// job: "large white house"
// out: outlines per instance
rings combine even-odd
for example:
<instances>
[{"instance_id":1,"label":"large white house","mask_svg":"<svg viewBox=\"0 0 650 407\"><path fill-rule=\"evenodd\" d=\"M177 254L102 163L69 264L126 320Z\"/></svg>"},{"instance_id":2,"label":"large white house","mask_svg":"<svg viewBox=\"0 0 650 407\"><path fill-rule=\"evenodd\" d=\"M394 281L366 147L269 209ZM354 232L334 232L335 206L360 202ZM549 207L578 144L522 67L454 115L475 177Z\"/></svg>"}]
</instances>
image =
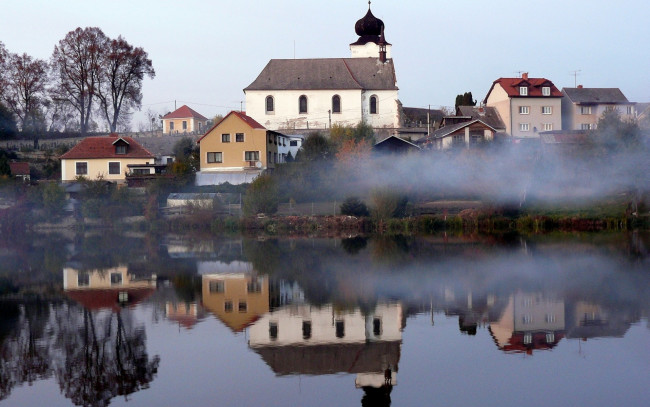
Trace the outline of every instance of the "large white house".
<instances>
[{"instance_id":1,"label":"large white house","mask_svg":"<svg viewBox=\"0 0 650 407\"><path fill-rule=\"evenodd\" d=\"M383 22L375 17L369 9L366 15L356 23L355 28L358 40L350 45L351 58L281 59L271 59L256 79L245 90L247 114L268 129L278 130L297 129L327 129L334 124L351 125L364 121L376 129L382 128L392 130L400 127L398 91L393 61L390 57L390 44L385 41Z\"/></svg>"}]
</instances>

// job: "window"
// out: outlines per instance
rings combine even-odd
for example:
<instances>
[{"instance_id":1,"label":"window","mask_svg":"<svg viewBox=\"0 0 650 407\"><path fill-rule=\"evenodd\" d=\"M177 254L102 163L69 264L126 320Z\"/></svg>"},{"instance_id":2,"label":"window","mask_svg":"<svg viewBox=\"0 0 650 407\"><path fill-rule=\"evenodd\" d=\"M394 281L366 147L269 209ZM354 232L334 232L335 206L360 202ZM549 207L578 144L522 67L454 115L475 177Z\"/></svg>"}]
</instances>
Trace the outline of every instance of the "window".
<instances>
[{"instance_id":1,"label":"window","mask_svg":"<svg viewBox=\"0 0 650 407\"><path fill-rule=\"evenodd\" d=\"M277 158L277 153L274 152L273 155L273 161L274 163L278 163Z\"/></svg>"},{"instance_id":2,"label":"window","mask_svg":"<svg viewBox=\"0 0 650 407\"><path fill-rule=\"evenodd\" d=\"M187 121L182 121L182 128L183 130L187 130Z\"/></svg>"},{"instance_id":3,"label":"window","mask_svg":"<svg viewBox=\"0 0 650 407\"><path fill-rule=\"evenodd\" d=\"M246 151L245 154L245 161L259 161L259 151Z\"/></svg>"},{"instance_id":4,"label":"window","mask_svg":"<svg viewBox=\"0 0 650 407\"><path fill-rule=\"evenodd\" d=\"M247 312L247 303L244 301L239 301L238 306L238 311L241 313Z\"/></svg>"},{"instance_id":5,"label":"window","mask_svg":"<svg viewBox=\"0 0 650 407\"><path fill-rule=\"evenodd\" d=\"M115 153L121 155L126 154L127 146L125 145L116 145L115 148Z\"/></svg>"},{"instance_id":6,"label":"window","mask_svg":"<svg viewBox=\"0 0 650 407\"><path fill-rule=\"evenodd\" d=\"M546 343L551 344L555 341L554 333L553 332L549 332L547 333L546 334Z\"/></svg>"},{"instance_id":7,"label":"window","mask_svg":"<svg viewBox=\"0 0 650 407\"><path fill-rule=\"evenodd\" d=\"M541 109L542 114L547 115L548 115L552 114L552 106L543 106Z\"/></svg>"},{"instance_id":8,"label":"window","mask_svg":"<svg viewBox=\"0 0 650 407\"><path fill-rule=\"evenodd\" d=\"M261 293L262 287L261 281L256 279L247 283L247 292L250 293Z\"/></svg>"},{"instance_id":9,"label":"window","mask_svg":"<svg viewBox=\"0 0 650 407\"><path fill-rule=\"evenodd\" d=\"M269 322L269 336L271 340L276 340L278 337L278 326L277 322Z\"/></svg>"},{"instance_id":10,"label":"window","mask_svg":"<svg viewBox=\"0 0 650 407\"><path fill-rule=\"evenodd\" d=\"M551 93L550 88L551 87L546 86L544 87L542 87L542 95L545 96L550 96Z\"/></svg>"},{"instance_id":11,"label":"window","mask_svg":"<svg viewBox=\"0 0 650 407\"><path fill-rule=\"evenodd\" d=\"M272 96L267 96L266 98L265 109L267 114L275 112L274 111L274 100Z\"/></svg>"},{"instance_id":12,"label":"window","mask_svg":"<svg viewBox=\"0 0 650 407\"><path fill-rule=\"evenodd\" d=\"M109 162L109 174L120 174L120 162Z\"/></svg>"},{"instance_id":13,"label":"window","mask_svg":"<svg viewBox=\"0 0 650 407\"><path fill-rule=\"evenodd\" d=\"M111 285L121 285L122 283L122 274L120 273L111 273L110 275L110 279Z\"/></svg>"},{"instance_id":14,"label":"window","mask_svg":"<svg viewBox=\"0 0 650 407\"><path fill-rule=\"evenodd\" d=\"M378 109L377 102L378 104L377 97L378 96L374 96L374 95L370 97L370 114L377 114Z\"/></svg>"},{"instance_id":15,"label":"window","mask_svg":"<svg viewBox=\"0 0 650 407\"><path fill-rule=\"evenodd\" d=\"M303 339L310 339L311 337L312 324L311 321L303 321L302 323L302 327Z\"/></svg>"},{"instance_id":16,"label":"window","mask_svg":"<svg viewBox=\"0 0 650 407\"><path fill-rule=\"evenodd\" d=\"M581 126L581 130L590 130L591 128L591 124L587 123L582 123Z\"/></svg>"},{"instance_id":17,"label":"window","mask_svg":"<svg viewBox=\"0 0 650 407\"><path fill-rule=\"evenodd\" d=\"M332 113L341 113L341 100L339 95L334 95L332 98Z\"/></svg>"},{"instance_id":18,"label":"window","mask_svg":"<svg viewBox=\"0 0 650 407\"><path fill-rule=\"evenodd\" d=\"M529 123L521 123L519 127L520 131L529 131L530 128Z\"/></svg>"},{"instance_id":19,"label":"window","mask_svg":"<svg viewBox=\"0 0 650 407\"><path fill-rule=\"evenodd\" d=\"M343 338L345 335L345 328L344 321L342 320L338 320L335 323L336 338Z\"/></svg>"},{"instance_id":20,"label":"window","mask_svg":"<svg viewBox=\"0 0 650 407\"><path fill-rule=\"evenodd\" d=\"M150 169L146 168L136 168L131 171L133 175L149 175L151 174Z\"/></svg>"},{"instance_id":21,"label":"window","mask_svg":"<svg viewBox=\"0 0 650 407\"><path fill-rule=\"evenodd\" d=\"M225 285L224 281L219 280L217 281L210 281L209 284L209 289L210 293L223 293L225 290Z\"/></svg>"},{"instance_id":22,"label":"window","mask_svg":"<svg viewBox=\"0 0 650 407\"><path fill-rule=\"evenodd\" d=\"M244 133L236 133L236 142L244 142Z\"/></svg>"},{"instance_id":23,"label":"window","mask_svg":"<svg viewBox=\"0 0 650 407\"><path fill-rule=\"evenodd\" d=\"M381 325L381 319L379 318L374 318L373 321L373 332L374 336L380 336L382 332Z\"/></svg>"},{"instance_id":24,"label":"window","mask_svg":"<svg viewBox=\"0 0 650 407\"><path fill-rule=\"evenodd\" d=\"M532 343L532 334L530 333L525 333L523 339L523 343L526 345L528 345Z\"/></svg>"},{"instance_id":25,"label":"window","mask_svg":"<svg viewBox=\"0 0 650 407\"><path fill-rule=\"evenodd\" d=\"M632 115L633 113L633 108L632 106L628 106L627 105L626 110L627 115Z\"/></svg>"},{"instance_id":26,"label":"window","mask_svg":"<svg viewBox=\"0 0 650 407\"><path fill-rule=\"evenodd\" d=\"M224 304L224 308L225 312L229 313L233 311L233 305L232 301L226 301Z\"/></svg>"},{"instance_id":27,"label":"window","mask_svg":"<svg viewBox=\"0 0 650 407\"><path fill-rule=\"evenodd\" d=\"M303 95L299 97L299 113L302 114L306 114L308 110L307 99L308 98L304 95Z\"/></svg>"},{"instance_id":28,"label":"window","mask_svg":"<svg viewBox=\"0 0 650 407\"><path fill-rule=\"evenodd\" d=\"M545 322L550 323L556 322L556 316L553 314L546 314L545 318Z\"/></svg>"},{"instance_id":29,"label":"window","mask_svg":"<svg viewBox=\"0 0 650 407\"><path fill-rule=\"evenodd\" d=\"M172 121L170 122L169 123L169 127L170 131L173 130L174 130L174 122Z\"/></svg>"},{"instance_id":30,"label":"window","mask_svg":"<svg viewBox=\"0 0 650 407\"><path fill-rule=\"evenodd\" d=\"M461 145L465 143L465 139L464 135L460 134L462 135L453 135L452 138L452 144L455 145Z\"/></svg>"},{"instance_id":31,"label":"window","mask_svg":"<svg viewBox=\"0 0 650 407\"><path fill-rule=\"evenodd\" d=\"M87 175L88 173L88 166L87 162L77 162L76 165L76 175Z\"/></svg>"},{"instance_id":32,"label":"window","mask_svg":"<svg viewBox=\"0 0 650 407\"><path fill-rule=\"evenodd\" d=\"M519 109L519 114L529 114L529 106L520 106Z\"/></svg>"},{"instance_id":33,"label":"window","mask_svg":"<svg viewBox=\"0 0 650 407\"><path fill-rule=\"evenodd\" d=\"M581 106L580 109L580 113L583 115L589 115L592 113L591 106Z\"/></svg>"},{"instance_id":34,"label":"window","mask_svg":"<svg viewBox=\"0 0 650 407\"><path fill-rule=\"evenodd\" d=\"M528 87L524 86L520 86L519 89L520 96L527 96L528 94Z\"/></svg>"},{"instance_id":35,"label":"window","mask_svg":"<svg viewBox=\"0 0 650 407\"><path fill-rule=\"evenodd\" d=\"M85 286L89 286L90 278L90 274L87 272L80 272L77 277L78 280L77 283L79 287Z\"/></svg>"},{"instance_id":36,"label":"window","mask_svg":"<svg viewBox=\"0 0 650 407\"><path fill-rule=\"evenodd\" d=\"M525 314L527 315L523 315L522 319L522 323L525 324L531 324L533 320L531 315L529 314Z\"/></svg>"},{"instance_id":37,"label":"window","mask_svg":"<svg viewBox=\"0 0 650 407\"><path fill-rule=\"evenodd\" d=\"M222 163L223 161L222 152L208 152L207 155L207 163Z\"/></svg>"},{"instance_id":38,"label":"window","mask_svg":"<svg viewBox=\"0 0 650 407\"><path fill-rule=\"evenodd\" d=\"M298 145L298 144L297 140L290 140L289 144L291 148L292 147L297 147Z\"/></svg>"},{"instance_id":39,"label":"window","mask_svg":"<svg viewBox=\"0 0 650 407\"><path fill-rule=\"evenodd\" d=\"M543 130L546 131L552 131L553 129L553 124L551 123L544 123L543 126Z\"/></svg>"},{"instance_id":40,"label":"window","mask_svg":"<svg viewBox=\"0 0 650 407\"><path fill-rule=\"evenodd\" d=\"M229 143L230 141L230 134L222 134L222 143Z\"/></svg>"},{"instance_id":41,"label":"window","mask_svg":"<svg viewBox=\"0 0 650 407\"><path fill-rule=\"evenodd\" d=\"M610 112L614 110L615 110L615 106L606 106L605 109L606 112Z\"/></svg>"}]
</instances>

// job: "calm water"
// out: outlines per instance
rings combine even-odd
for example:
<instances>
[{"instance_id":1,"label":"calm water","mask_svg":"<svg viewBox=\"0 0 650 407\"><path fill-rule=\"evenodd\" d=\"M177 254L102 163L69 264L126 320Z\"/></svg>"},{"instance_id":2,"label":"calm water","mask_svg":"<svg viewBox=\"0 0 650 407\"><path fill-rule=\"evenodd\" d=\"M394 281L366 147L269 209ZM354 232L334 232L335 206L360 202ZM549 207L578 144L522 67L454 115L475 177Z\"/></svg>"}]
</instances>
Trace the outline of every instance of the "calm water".
<instances>
[{"instance_id":1,"label":"calm water","mask_svg":"<svg viewBox=\"0 0 650 407\"><path fill-rule=\"evenodd\" d=\"M198 237L100 234L0 236L0 406L128 405L133 406L221 405L226 406L426 406L432 405L545 406L553 405L630 406L646 405L650 394L650 260L648 234L557 235L550 237L459 237L347 239L203 239Z\"/></svg>"}]
</instances>

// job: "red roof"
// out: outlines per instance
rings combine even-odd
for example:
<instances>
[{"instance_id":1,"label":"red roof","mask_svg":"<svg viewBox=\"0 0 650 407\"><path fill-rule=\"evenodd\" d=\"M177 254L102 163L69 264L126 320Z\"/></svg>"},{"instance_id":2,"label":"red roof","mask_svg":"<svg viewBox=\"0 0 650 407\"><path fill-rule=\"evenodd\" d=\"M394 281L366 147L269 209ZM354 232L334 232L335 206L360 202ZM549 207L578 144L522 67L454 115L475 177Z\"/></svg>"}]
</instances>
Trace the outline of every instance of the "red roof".
<instances>
[{"instance_id":1,"label":"red roof","mask_svg":"<svg viewBox=\"0 0 650 407\"><path fill-rule=\"evenodd\" d=\"M254 129L266 129L265 127L249 116L244 113L246 112L232 111L229 113L205 133L202 137L197 140L197 144L215 128L219 125L231 115L235 115L236 116L250 127Z\"/></svg>"},{"instance_id":2,"label":"red roof","mask_svg":"<svg viewBox=\"0 0 650 407\"><path fill-rule=\"evenodd\" d=\"M154 158L154 155L130 137L120 137L115 134L114 135L99 137L87 137L67 152L60 157L60 159L83 159L106 158ZM124 141L128 146L125 154L116 154L116 149L114 144L120 139Z\"/></svg>"},{"instance_id":3,"label":"red roof","mask_svg":"<svg viewBox=\"0 0 650 407\"><path fill-rule=\"evenodd\" d=\"M25 162L10 162L9 164L11 173L13 176L26 175L30 175L29 163Z\"/></svg>"},{"instance_id":4,"label":"red roof","mask_svg":"<svg viewBox=\"0 0 650 407\"><path fill-rule=\"evenodd\" d=\"M162 119L169 119L192 118L196 118L202 120L209 120L197 112L190 108L186 105L184 105L172 112L165 115Z\"/></svg>"},{"instance_id":5,"label":"red roof","mask_svg":"<svg viewBox=\"0 0 650 407\"><path fill-rule=\"evenodd\" d=\"M496 84L500 84L503 89L505 90L509 97L562 97L563 95L551 81L545 78L499 78L493 82L492 86L485 97L486 102L492 90ZM519 88L522 86L528 86L528 96L521 96ZM542 93L542 87L550 87L551 92L549 96L544 96Z\"/></svg>"},{"instance_id":6,"label":"red roof","mask_svg":"<svg viewBox=\"0 0 650 407\"><path fill-rule=\"evenodd\" d=\"M118 300L120 291L128 293L128 299L127 306L132 306L146 299L154 293L154 288L123 288L99 289L73 290L68 290L65 292L68 297L79 303L89 310L110 309L117 312L121 308Z\"/></svg>"}]
</instances>

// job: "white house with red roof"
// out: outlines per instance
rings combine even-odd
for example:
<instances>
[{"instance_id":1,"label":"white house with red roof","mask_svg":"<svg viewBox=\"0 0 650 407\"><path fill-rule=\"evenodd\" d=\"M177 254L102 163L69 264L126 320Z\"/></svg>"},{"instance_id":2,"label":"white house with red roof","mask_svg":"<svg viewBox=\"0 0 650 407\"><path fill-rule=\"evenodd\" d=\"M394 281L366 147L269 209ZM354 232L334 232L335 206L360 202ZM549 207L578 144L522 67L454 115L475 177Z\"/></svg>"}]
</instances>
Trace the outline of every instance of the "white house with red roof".
<instances>
[{"instance_id":1,"label":"white house with red roof","mask_svg":"<svg viewBox=\"0 0 650 407\"><path fill-rule=\"evenodd\" d=\"M130 137L121 137L114 133L108 136L94 137L88 137L61 156L61 179L65 182L73 181L80 176L90 180L96 180L101 179L121 183L125 181L130 166L141 166L152 168L155 161L155 156Z\"/></svg>"},{"instance_id":2,"label":"white house with red roof","mask_svg":"<svg viewBox=\"0 0 650 407\"><path fill-rule=\"evenodd\" d=\"M194 134L199 134L206 130L207 128L208 119L199 113L190 108L186 105L184 105L174 111L167 114L162 118L163 130L163 134L181 134L185 133Z\"/></svg>"},{"instance_id":3,"label":"white house with red roof","mask_svg":"<svg viewBox=\"0 0 650 407\"><path fill-rule=\"evenodd\" d=\"M562 110L561 103L563 95L551 81L545 78L529 78L528 73L524 73L521 78L500 78L494 81L484 100L484 104L497 110L506 127L506 132L513 137L521 139L532 138L539 138L538 132L558 130L562 129Z\"/></svg>"}]
</instances>

